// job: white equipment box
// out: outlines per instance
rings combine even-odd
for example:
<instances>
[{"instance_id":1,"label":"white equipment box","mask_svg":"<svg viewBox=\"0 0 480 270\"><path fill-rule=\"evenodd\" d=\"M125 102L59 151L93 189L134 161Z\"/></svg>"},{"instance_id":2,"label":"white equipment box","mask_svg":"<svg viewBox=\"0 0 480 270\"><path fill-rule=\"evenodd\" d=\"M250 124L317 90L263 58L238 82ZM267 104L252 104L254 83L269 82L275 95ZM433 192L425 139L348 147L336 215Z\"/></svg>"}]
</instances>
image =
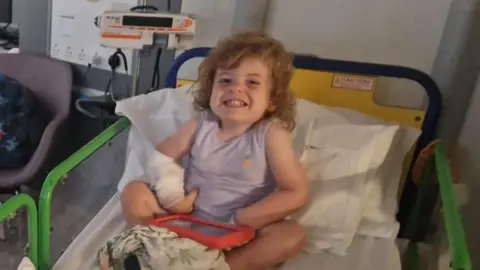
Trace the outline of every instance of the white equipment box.
<instances>
[{"instance_id":1,"label":"white equipment box","mask_svg":"<svg viewBox=\"0 0 480 270\"><path fill-rule=\"evenodd\" d=\"M165 44L161 44L168 49L190 49L193 45L193 39L195 31L195 19L190 15L155 12L145 13L147 12L129 12L107 11L96 18L95 23L100 29L101 33L100 41L103 46L112 48L133 49L141 49L156 43L155 36L160 35L169 36Z\"/></svg>"},{"instance_id":2,"label":"white equipment box","mask_svg":"<svg viewBox=\"0 0 480 270\"><path fill-rule=\"evenodd\" d=\"M125 10L138 5L138 0L119 0L115 1L109 0L52 0L51 15L50 48L50 56L61 60L86 66L90 64L94 67L99 69L110 70L108 63L108 57L114 53L116 49L101 46L100 30L95 24L95 18L104 13L104 11L115 9L120 10ZM123 51L127 59L128 68L131 75L132 59L132 50L124 49ZM126 73L122 66L115 71L119 73Z\"/></svg>"}]
</instances>

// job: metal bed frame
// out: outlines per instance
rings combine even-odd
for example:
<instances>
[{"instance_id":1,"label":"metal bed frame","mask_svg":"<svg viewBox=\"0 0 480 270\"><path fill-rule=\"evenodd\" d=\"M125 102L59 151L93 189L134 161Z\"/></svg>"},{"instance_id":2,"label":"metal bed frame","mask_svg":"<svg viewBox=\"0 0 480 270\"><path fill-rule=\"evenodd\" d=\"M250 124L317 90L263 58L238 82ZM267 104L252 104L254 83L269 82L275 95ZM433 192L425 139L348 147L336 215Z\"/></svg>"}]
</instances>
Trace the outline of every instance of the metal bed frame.
<instances>
[{"instance_id":1,"label":"metal bed frame","mask_svg":"<svg viewBox=\"0 0 480 270\"><path fill-rule=\"evenodd\" d=\"M38 247L39 243L38 242L38 218L37 207L35 202L33 198L26 194L22 193L14 196L6 201L4 204L0 204L0 224L10 219L15 217L16 212L23 207L27 208L28 226L28 256L32 262L32 263L38 270L38 256L39 252Z\"/></svg>"}]
</instances>

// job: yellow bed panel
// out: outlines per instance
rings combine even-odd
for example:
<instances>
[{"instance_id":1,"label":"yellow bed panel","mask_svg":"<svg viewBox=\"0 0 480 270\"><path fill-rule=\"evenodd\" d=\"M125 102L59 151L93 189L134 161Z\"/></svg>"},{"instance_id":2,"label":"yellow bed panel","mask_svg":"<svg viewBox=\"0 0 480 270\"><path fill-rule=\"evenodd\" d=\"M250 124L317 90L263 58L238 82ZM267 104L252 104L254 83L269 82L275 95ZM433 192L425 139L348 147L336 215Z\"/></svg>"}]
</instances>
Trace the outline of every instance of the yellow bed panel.
<instances>
[{"instance_id":1,"label":"yellow bed panel","mask_svg":"<svg viewBox=\"0 0 480 270\"><path fill-rule=\"evenodd\" d=\"M357 111L388 121L419 128L421 127L425 114L425 112L418 110L387 106L379 105L374 102L374 93L376 89L376 78L370 77L323 72L307 70L297 70L291 84L292 90L298 98L306 99L317 104L329 106L348 108Z\"/></svg>"}]
</instances>

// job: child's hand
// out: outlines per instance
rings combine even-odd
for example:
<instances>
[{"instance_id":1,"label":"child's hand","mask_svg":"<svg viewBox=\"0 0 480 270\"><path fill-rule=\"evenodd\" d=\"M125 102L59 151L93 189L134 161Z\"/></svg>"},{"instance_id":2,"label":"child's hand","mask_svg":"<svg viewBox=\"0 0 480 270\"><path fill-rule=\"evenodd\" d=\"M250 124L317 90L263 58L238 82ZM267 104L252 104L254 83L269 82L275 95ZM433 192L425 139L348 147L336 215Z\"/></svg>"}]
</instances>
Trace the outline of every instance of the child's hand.
<instances>
[{"instance_id":1,"label":"child's hand","mask_svg":"<svg viewBox=\"0 0 480 270\"><path fill-rule=\"evenodd\" d=\"M193 191L186 195L184 199L168 208L166 210L172 214L187 214L192 212L193 208L194 202L198 194L198 192L197 191Z\"/></svg>"},{"instance_id":2,"label":"child's hand","mask_svg":"<svg viewBox=\"0 0 480 270\"><path fill-rule=\"evenodd\" d=\"M241 208L236 211L232 219L236 225L245 226L255 227L255 224L252 223L252 219L249 216L248 210Z\"/></svg>"}]
</instances>

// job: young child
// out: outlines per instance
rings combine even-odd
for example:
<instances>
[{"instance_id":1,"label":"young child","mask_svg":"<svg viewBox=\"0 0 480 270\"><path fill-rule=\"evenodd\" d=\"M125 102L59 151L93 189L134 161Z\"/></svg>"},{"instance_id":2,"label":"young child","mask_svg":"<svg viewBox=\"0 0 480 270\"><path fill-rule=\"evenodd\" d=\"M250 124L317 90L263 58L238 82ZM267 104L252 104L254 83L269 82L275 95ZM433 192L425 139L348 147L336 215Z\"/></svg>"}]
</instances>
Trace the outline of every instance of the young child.
<instances>
[{"instance_id":1,"label":"young child","mask_svg":"<svg viewBox=\"0 0 480 270\"><path fill-rule=\"evenodd\" d=\"M289 132L295 127L294 112L295 99L289 89L293 71L291 57L280 42L262 33L244 32L222 41L215 47L199 67L198 89L194 94L194 104L199 113L176 132L157 146L158 151L176 160L189 154L190 160L186 168L186 193L198 191L191 214L202 218L251 226L259 230L255 240L226 254L227 262L232 270L249 269L267 269L285 261L301 250L304 240L304 230L295 223L284 219L306 204L308 193L308 181L300 163L295 157ZM122 210L128 226L143 224L156 216L165 214L148 185L141 181L133 181L122 191Z\"/></svg>"}]
</instances>

